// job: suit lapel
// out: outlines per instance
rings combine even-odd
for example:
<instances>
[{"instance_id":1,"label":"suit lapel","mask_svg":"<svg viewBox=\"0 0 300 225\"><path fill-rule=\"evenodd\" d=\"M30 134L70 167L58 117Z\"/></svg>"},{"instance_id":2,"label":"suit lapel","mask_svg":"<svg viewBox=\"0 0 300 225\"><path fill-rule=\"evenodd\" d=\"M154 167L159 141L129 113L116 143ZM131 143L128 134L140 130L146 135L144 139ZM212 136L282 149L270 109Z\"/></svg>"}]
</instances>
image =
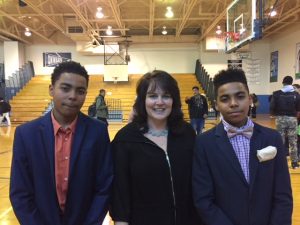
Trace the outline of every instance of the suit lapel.
<instances>
[{"instance_id":1,"label":"suit lapel","mask_svg":"<svg viewBox=\"0 0 300 225\"><path fill-rule=\"evenodd\" d=\"M255 123L253 135L251 138L250 144L249 163L250 184L250 194L251 194L253 187L255 179L257 172L257 170L259 166L259 162L257 158L257 150L261 149L262 144L260 136L261 131L259 126L256 124Z\"/></svg>"},{"instance_id":2,"label":"suit lapel","mask_svg":"<svg viewBox=\"0 0 300 225\"><path fill-rule=\"evenodd\" d=\"M244 175L239 161L231 144L227 136L226 131L225 131L222 123L219 123L216 128L216 141L218 148L218 150L219 148L222 155L223 153L225 160L226 160L230 163L229 164L238 175L243 182L248 185L248 183Z\"/></svg>"},{"instance_id":3,"label":"suit lapel","mask_svg":"<svg viewBox=\"0 0 300 225\"><path fill-rule=\"evenodd\" d=\"M42 140L43 146L43 150L44 148L48 159L51 176L54 189L56 189L55 180L55 149L54 142L55 144L54 137L54 132L52 123L51 118L51 111L42 118L40 129Z\"/></svg>"},{"instance_id":4,"label":"suit lapel","mask_svg":"<svg viewBox=\"0 0 300 225\"><path fill-rule=\"evenodd\" d=\"M78 117L77 125L76 126L75 135L73 139L71 154L70 169L70 178L71 178L74 167L80 151L81 147L83 143L83 139L85 138L87 125L85 121L85 120L84 116L80 113Z\"/></svg>"}]
</instances>

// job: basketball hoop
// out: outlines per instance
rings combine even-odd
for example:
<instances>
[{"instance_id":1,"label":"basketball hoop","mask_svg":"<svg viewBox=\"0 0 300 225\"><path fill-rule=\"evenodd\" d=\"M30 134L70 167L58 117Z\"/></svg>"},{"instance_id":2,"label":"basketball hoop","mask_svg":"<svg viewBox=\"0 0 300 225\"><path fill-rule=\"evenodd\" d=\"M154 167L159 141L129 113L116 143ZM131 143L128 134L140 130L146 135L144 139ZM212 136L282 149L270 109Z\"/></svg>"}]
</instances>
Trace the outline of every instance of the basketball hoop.
<instances>
[{"instance_id":1,"label":"basketball hoop","mask_svg":"<svg viewBox=\"0 0 300 225\"><path fill-rule=\"evenodd\" d=\"M225 32L226 36L227 39L228 37L228 41L229 43L232 42L236 42L240 40L240 33L232 32Z\"/></svg>"},{"instance_id":2,"label":"basketball hoop","mask_svg":"<svg viewBox=\"0 0 300 225\"><path fill-rule=\"evenodd\" d=\"M223 32L223 33L216 35L217 39L219 40L216 45L217 45L218 54L219 53L224 53L226 50L226 46L228 50L228 47L235 45L236 42L240 41L241 35L240 37L240 33L232 32Z\"/></svg>"}]
</instances>

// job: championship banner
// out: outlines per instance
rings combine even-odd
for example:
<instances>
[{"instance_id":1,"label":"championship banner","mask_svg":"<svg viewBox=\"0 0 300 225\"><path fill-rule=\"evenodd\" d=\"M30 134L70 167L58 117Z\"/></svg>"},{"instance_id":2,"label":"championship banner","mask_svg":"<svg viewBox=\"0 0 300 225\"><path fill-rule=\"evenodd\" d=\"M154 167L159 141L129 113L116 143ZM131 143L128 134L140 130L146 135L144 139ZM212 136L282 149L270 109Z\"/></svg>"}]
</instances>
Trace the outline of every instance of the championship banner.
<instances>
[{"instance_id":1,"label":"championship banner","mask_svg":"<svg viewBox=\"0 0 300 225\"><path fill-rule=\"evenodd\" d=\"M47 52L43 53L43 66L46 67L54 67L58 65L60 63L68 61L71 61L71 53L67 53L53 52Z\"/></svg>"},{"instance_id":2,"label":"championship banner","mask_svg":"<svg viewBox=\"0 0 300 225\"><path fill-rule=\"evenodd\" d=\"M275 52L271 52L270 67L270 82L277 82L278 78L278 51L273 51Z\"/></svg>"}]
</instances>

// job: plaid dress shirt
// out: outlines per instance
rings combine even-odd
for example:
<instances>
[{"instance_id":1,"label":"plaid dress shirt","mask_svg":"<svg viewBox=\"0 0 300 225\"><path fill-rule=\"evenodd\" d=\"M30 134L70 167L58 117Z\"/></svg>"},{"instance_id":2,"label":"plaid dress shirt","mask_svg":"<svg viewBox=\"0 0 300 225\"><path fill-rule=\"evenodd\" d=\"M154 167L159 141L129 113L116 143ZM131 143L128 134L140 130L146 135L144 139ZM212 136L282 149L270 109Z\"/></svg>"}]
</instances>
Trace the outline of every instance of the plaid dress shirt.
<instances>
[{"instance_id":1,"label":"plaid dress shirt","mask_svg":"<svg viewBox=\"0 0 300 225\"><path fill-rule=\"evenodd\" d=\"M231 138L229 138L229 140L233 148L239 162L244 175L248 183L250 183L249 168L249 163L250 143L250 139L241 134L239 134ZM233 126L228 123L222 118L222 122L224 126L224 128L226 132L230 129L234 129L241 130L251 127L253 128L254 126L253 122L248 118L246 125L242 127L238 128Z\"/></svg>"}]
</instances>

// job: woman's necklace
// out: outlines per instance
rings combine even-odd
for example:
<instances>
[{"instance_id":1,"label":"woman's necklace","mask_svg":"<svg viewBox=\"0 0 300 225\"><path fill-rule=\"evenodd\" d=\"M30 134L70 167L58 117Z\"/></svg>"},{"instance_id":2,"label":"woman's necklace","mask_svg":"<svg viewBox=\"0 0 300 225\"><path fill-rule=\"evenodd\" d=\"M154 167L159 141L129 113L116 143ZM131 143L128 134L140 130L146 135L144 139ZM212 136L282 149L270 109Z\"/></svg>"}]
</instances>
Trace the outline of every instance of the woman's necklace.
<instances>
[{"instance_id":1,"label":"woman's necklace","mask_svg":"<svg viewBox=\"0 0 300 225\"><path fill-rule=\"evenodd\" d=\"M157 131L155 130L149 129L147 133L148 134L155 137L163 137L168 135L168 130L166 129Z\"/></svg>"}]
</instances>

